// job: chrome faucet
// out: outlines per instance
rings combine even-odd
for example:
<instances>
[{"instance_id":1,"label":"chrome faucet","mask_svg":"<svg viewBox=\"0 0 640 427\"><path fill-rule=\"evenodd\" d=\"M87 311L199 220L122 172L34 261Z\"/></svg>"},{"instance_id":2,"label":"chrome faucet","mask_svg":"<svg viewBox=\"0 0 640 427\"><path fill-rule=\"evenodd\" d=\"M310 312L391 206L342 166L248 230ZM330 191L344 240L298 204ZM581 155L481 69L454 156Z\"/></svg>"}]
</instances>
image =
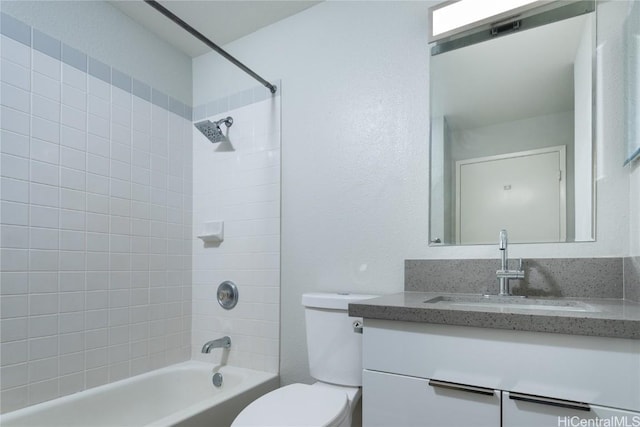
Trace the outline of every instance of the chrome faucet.
<instances>
[{"instance_id":1,"label":"chrome faucet","mask_svg":"<svg viewBox=\"0 0 640 427\"><path fill-rule=\"evenodd\" d=\"M229 336L224 336L224 337L214 340L209 341L204 344L202 348L202 353L210 353L212 349L217 348L225 348L227 349L231 347L231 340Z\"/></svg>"},{"instance_id":2,"label":"chrome faucet","mask_svg":"<svg viewBox=\"0 0 640 427\"><path fill-rule=\"evenodd\" d=\"M508 238L507 231L503 229L500 231L499 240L499 248L501 255L501 267L496 273L499 283L499 291L498 295L503 296L508 296L512 295L510 289L509 280L514 279L524 279L525 275L523 268L523 263L522 259L519 259L519 266L518 270L509 270L508 267L509 263L508 254Z\"/></svg>"}]
</instances>

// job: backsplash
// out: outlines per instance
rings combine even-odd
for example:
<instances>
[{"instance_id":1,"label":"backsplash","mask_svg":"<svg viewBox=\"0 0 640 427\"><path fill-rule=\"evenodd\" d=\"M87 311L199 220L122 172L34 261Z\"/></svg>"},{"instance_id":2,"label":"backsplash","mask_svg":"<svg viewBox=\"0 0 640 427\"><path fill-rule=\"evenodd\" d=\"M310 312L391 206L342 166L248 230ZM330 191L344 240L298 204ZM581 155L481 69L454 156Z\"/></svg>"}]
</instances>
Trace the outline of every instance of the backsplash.
<instances>
[{"instance_id":1,"label":"backsplash","mask_svg":"<svg viewBox=\"0 0 640 427\"><path fill-rule=\"evenodd\" d=\"M640 302L640 255L635 257L628 257L624 258L624 295L625 299L633 301Z\"/></svg>"},{"instance_id":2,"label":"backsplash","mask_svg":"<svg viewBox=\"0 0 640 427\"><path fill-rule=\"evenodd\" d=\"M623 277L623 258L554 258L552 259L524 259L525 280L511 280L513 294L543 297L608 298L620 299L624 296ZM495 271L500 268L500 259L460 259L458 260L405 260L405 291L468 293L482 293L495 294L499 291ZM636 257L635 269L631 267L631 258L625 258L625 265L629 264L629 277L634 277L637 284L640 270ZM634 295L637 301L638 293L637 286L630 286L627 298ZM515 269L517 260L510 260L510 267Z\"/></svg>"}]
</instances>

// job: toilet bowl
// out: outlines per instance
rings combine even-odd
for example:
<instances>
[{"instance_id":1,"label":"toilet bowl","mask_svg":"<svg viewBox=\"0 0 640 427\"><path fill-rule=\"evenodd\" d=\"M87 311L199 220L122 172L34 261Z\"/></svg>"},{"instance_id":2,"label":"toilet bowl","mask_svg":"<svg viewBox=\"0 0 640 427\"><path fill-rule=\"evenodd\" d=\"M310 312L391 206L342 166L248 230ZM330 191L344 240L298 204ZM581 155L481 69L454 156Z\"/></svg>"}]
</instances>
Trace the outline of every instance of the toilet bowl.
<instances>
[{"instance_id":1,"label":"toilet bowl","mask_svg":"<svg viewBox=\"0 0 640 427\"><path fill-rule=\"evenodd\" d=\"M361 396L361 374L362 336L354 330L354 322L362 319L348 317L348 303L376 297L375 295L339 294L303 294L302 302L305 307L307 342L311 375L319 381L311 385L298 383L285 386L264 395L247 406L234 420L231 427L288 427L351 427L353 410Z\"/></svg>"}]
</instances>

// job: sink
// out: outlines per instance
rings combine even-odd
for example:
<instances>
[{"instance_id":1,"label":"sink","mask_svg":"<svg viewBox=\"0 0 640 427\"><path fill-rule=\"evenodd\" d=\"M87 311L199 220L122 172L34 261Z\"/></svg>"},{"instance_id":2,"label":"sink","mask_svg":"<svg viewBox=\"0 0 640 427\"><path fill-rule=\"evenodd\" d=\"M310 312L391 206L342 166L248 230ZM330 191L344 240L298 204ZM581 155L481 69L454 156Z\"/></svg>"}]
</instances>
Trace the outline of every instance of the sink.
<instances>
[{"instance_id":1,"label":"sink","mask_svg":"<svg viewBox=\"0 0 640 427\"><path fill-rule=\"evenodd\" d=\"M459 307L478 308L509 308L521 310L547 310L558 311L581 312L598 312L596 308L585 303L578 301L558 299L533 299L514 296L472 295L457 295L455 296L440 296L424 301L424 303Z\"/></svg>"}]
</instances>

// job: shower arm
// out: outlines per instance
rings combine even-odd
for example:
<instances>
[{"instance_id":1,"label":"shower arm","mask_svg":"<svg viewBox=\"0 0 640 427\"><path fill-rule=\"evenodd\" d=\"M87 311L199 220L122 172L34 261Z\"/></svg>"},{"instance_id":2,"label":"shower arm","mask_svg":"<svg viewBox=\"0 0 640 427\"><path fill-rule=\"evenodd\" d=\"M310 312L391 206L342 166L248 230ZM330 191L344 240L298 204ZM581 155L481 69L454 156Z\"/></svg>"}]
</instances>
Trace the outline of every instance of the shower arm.
<instances>
[{"instance_id":1,"label":"shower arm","mask_svg":"<svg viewBox=\"0 0 640 427\"><path fill-rule=\"evenodd\" d=\"M258 81L264 86L268 88L272 94L275 94L277 90L277 86L273 85L253 71L206 37L159 3L155 0L144 0L147 4L151 6L195 37L229 61Z\"/></svg>"}]
</instances>

